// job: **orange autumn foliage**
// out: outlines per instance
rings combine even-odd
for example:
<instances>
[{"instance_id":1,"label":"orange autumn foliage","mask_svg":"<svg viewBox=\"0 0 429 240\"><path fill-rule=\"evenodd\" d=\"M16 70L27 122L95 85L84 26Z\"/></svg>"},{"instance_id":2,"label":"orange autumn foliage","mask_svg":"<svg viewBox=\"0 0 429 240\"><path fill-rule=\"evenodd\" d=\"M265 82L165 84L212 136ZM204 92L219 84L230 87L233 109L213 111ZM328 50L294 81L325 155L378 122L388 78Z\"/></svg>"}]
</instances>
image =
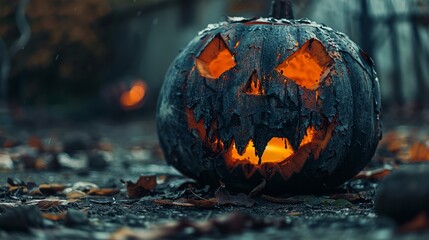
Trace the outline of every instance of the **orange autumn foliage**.
<instances>
[{"instance_id":1,"label":"orange autumn foliage","mask_svg":"<svg viewBox=\"0 0 429 240\"><path fill-rule=\"evenodd\" d=\"M379 150L384 148L391 153L398 159L405 163L414 162L424 162L429 161L429 134L424 132L417 129L406 129L402 130L394 130L387 133L384 138L380 143Z\"/></svg>"},{"instance_id":2,"label":"orange autumn foliage","mask_svg":"<svg viewBox=\"0 0 429 240\"><path fill-rule=\"evenodd\" d=\"M424 143L425 142L416 141L416 142L412 144L409 150L409 161L412 162L429 161L429 145Z\"/></svg>"}]
</instances>

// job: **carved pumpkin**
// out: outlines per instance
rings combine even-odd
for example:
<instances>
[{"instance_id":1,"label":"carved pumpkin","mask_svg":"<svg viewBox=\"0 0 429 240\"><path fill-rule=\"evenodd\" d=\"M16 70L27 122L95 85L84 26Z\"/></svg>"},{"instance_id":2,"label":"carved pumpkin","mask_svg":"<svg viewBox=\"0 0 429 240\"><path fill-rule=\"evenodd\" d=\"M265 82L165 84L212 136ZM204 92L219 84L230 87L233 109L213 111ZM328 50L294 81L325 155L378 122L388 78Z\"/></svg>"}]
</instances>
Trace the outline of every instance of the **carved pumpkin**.
<instances>
[{"instance_id":1,"label":"carved pumpkin","mask_svg":"<svg viewBox=\"0 0 429 240\"><path fill-rule=\"evenodd\" d=\"M265 180L269 191L284 191L289 190L308 191L340 184L360 171L372 157L381 135L380 120L380 101L379 86L372 60L345 35L311 21L264 18L250 20L232 18L227 22L211 25L194 38L175 60L167 73L158 103L157 124L160 142L168 162L186 175L205 183L217 184L221 179L227 186L242 190L249 190Z\"/></svg>"}]
</instances>

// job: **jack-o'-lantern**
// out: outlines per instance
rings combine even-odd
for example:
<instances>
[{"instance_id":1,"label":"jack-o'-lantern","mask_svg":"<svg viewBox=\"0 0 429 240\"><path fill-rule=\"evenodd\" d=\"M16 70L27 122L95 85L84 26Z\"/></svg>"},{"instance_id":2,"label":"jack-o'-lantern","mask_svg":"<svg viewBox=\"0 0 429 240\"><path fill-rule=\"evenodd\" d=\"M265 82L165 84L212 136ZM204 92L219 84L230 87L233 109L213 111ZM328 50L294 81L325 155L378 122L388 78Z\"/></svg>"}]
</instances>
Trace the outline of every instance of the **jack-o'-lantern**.
<instances>
[{"instance_id":1,"label":"jack-o'-lantern","mask_svg":"<svg viewBox=\"0 0 429 240\"><path fill-rule=\"evenodd\" d=\"M183 173L205 183L216 184L222 181L227 186L242 190L249 190L265 180L267 190L284 191L289 190L308 191L336 185L343 182L361 170L372 157L381 135L380 120L380 101L379 86L372 60L354 43L345 35L325 26L306 20L266 18L252 19L230 18L227 22L211 25L196 36L174 61L167 73L158 103L157 122L159 138L167 161Z\"/></svg>"}]
</instances>

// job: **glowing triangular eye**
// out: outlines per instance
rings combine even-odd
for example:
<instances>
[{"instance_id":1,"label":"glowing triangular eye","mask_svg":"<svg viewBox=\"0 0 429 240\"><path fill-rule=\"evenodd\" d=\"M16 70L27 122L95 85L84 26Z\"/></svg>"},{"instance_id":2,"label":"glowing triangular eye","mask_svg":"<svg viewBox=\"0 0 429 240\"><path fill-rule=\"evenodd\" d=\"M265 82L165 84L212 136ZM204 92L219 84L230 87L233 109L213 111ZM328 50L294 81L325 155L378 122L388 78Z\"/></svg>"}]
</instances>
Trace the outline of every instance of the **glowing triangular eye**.
<instances>
[{"instance_id":1,"label":"glowing triangular eye","mask_svg":"<svg viewBox=\"0 0 429 240\"><path fill-rule=\"evenodd\" d=\"M317 90L321 77L329 67L332 63L332 59L329 55L320 41L316 39L311 39L306 42L294 53L290 56L276 68L279 73L288 78L295 81L299 86L312 90Z\"/></svg>"},{"instance_id":2,"label":"glowing triangular eye","mask_svg":"<svg viewBox=\"0 0 429 240\"><path fill-rule=\"evenodd\" d=\"M256 70L254 70L246 84L243 90L244 93L254 95L265 95L265 91L262 85L262 83L257 74Z\"/></svg>"},{"instance_id":3,"label":"glowing triangular eye","mask_svg":"<svg viewBox=\"0 0 429 240\"><path fill-rule=\"evenodd\" d=\"M234 58L232 54L228 48L225 42L220 35L216 35L213 39L203 50L197 58L196 61L196 66L201 76L208 78L214 79L219 78L222 74L236 65Z\"/></svg>"}]
</instances>

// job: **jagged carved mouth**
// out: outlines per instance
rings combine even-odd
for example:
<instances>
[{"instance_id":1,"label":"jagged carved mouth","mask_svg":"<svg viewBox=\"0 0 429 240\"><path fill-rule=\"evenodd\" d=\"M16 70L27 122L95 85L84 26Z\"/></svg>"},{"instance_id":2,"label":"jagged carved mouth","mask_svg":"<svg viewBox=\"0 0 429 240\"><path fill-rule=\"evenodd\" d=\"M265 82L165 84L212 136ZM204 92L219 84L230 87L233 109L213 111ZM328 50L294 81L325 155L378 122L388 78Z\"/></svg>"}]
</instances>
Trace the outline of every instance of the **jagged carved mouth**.
<instances>
[{"instance_id":1,"label":"jagged carved mouth","mask_svg":"<svg viewBox=\"0 0 429 240\"><path fill-rule=\"evenodd\" d=\"M248 141L247 145L242 152L239 152L233 139L228 148L225 148L224 142L213 133L216 129L216 123L212 123L208 131L205 129L203 120L196 121L191 109L186 110L189 127L195 130L197 134L206 146L210 148L212 152L222 155L229 170L233 171L238 168L242 168L244 173L247 178L251 177L255 172L259 172L263 177L270 178L274 173L279 172L286 180L293 175L291 174L300 172L306 161L311 158L317 160L322 152L327 146L332 136L333 131L337 124L335 119L329 123L326 118L319 130L313 126L309 126L298 148L294 149L286 137L273 137L266 145L265 149L262 154L258 156L252 140ZM210 134L211 138L208 137Z\"/></svg>"},{"instance_id":2,"label":"jagged carved mouth","mask_svg":"<svg viewBox=\"0 0 429 240\"><path fill-rule=\"evenodd\" d=\"M230 148L228 151L226 156L233 161L247 161L255 165L259 165L263 163L272 163L281 162L293 155L295 151L287 138L273 137L267 144L263 153L260 157L256 155L256 150L252 140L249 141L246 147L242 153L239 153L237 148L234 142L232 143ZM314 139L314 135L316 131L314 127L309 127L304 137L301 142L299 147L300 147L313 141Z\"/></svg>"}]
</instances>

